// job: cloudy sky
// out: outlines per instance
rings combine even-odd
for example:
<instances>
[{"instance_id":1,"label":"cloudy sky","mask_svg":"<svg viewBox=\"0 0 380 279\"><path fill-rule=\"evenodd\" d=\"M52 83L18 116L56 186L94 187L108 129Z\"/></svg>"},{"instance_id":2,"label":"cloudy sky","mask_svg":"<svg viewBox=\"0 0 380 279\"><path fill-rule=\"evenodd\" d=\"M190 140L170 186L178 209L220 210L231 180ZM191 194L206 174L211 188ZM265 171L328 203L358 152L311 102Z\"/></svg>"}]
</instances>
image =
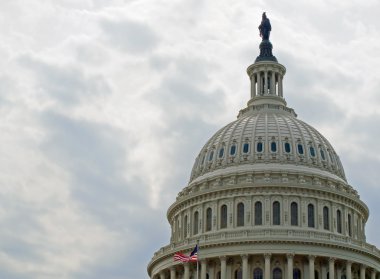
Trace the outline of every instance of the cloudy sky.
<instances>
[{"instance_id":1,"label":"cloudy sky","mask_svg":"<svg viewBox=\"0 0 380 279\"><path fill-rule=\"evenodd\" d=\"M289 106L295 109L301 119L312 125L328 138L340 156L350 184L356 188L372 213L367 224L367 241L380 247L380 218L375 216L380 210L380 143L380 55L380 4L377 0L313 1L278 1L126 0L68 0L40 1L2 0L0 7L0 278L147 279L146 266L155 251L169 243L170 232L165 212L181 189L187 184L194 159L204 143L217 129L234 120L239 110L245 106L249 96L249 81L245 71L258 55L259 38L257 29L263 11L267 12L273 27L271 38L276 58L288 68L284 83L284 94Z\"/></svg>"}]
</instances>

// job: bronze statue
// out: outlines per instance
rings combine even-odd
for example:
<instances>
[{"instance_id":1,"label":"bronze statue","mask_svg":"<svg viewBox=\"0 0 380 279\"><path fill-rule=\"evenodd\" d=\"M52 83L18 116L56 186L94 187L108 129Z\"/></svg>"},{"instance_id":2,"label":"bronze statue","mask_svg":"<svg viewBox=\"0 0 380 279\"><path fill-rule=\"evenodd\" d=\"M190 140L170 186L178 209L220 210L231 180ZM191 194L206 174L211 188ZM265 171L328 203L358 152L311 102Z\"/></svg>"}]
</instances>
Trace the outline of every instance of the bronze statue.
<instances>
[{"instance_id":1,"label":"bronze statue","mask_svg":"<svg viewBox=\"0 0 380 279\"><path fill-rule=\"evenodd\" d=\"M266 15L265 11L262 15L262 19L261 23L258 28L260 32L260 36L261 36L263 40L269 40L270 33L271 29L271 25L269 20L266 16Z\"/></svg>"}]
</instances>

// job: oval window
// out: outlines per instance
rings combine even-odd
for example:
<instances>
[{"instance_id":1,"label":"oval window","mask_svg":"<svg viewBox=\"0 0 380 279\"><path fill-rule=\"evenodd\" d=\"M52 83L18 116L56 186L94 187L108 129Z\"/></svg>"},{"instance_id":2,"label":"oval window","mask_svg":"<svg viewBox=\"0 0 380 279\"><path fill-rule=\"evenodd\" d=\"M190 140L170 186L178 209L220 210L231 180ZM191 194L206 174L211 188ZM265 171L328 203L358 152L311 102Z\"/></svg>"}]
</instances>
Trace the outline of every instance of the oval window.
<instances>
[{"instance_id":1,"label":"oval window","mask_svg":"<svg viewBox=\"0 0 380 279\"><path fill-rule=\"evenodd\" d=\"M313 157L315 157L315 151L314 147L310 146L309 151L310 149L310 155Z\"/></svg>"},{"instance_id":2,"label":"oval window","mask_svg":"<svg viewBox=\"0 0 380 279\"><path fill-rule=\"evenodd\" d=\"M298 147L298 153L302 155L303 153L304 155L303 145L302 144L298 144L297 149Z\"/></svg>"},{"instance_id":3,"label":"oval window","mask_svg":"<svg viewBox=\"0 0 380 279\"><path fill-rule=\"evenodd\" d=\"M230 149L230 155L235 155L236 151L236 145L232 145Z\"/></svg>"},{"instance_id":4,"label":"oval window","mask_svg":"<svg viewBox=\"0 0 380 279\"><path fill-rule=\"evenodd\" d=\"M277 147L276 142L271 142L271 150L272 152L276 152L277 151Z\"/></svg>"},{"instance_id":5,"label":"oval window","mask_svg":"<svg viewBox=\"0 0 380 279\"><path fill-rule=\"evenodd\" d=\"M285 144L285 151L286 153L290 153L290 145L287 141Z\"/></svg>"},{"instance_id":6,"label":"oval window","mask_svg":"<svg viewBox=\"0 0 380 279\"><path fill-rule=\"evenodd\" d=\"M258 142L257 145L257 152L262 152L263 150L263 143L262 142Z\"/></svg>"},{"instance_id":7,"label":"oval window","mask_svg":"<svg viewBox=\"0 0 380 279\"><path fill-rule=\"evenodd\" d=\"M224 155L224 148L222 147L219 151L219 158L222 158Z\"/></svg>"},{"instance_id":8,"label":"oval window","mask_svg":"<svg viewBox=\"0 0 380 279\"><path fill-rule=\"evenodd\" d=\"M249 149L249 144L248 143L244 143L243 148L243 153L248 153Z\"/></svg>"},{"instance_id":9,"label":"oval window","mask_svg":"<svg viewBox=\"0 0 380 279\"><path fill-rule=\"evenodd\" d=\"M214 151L211 151L210 155L209 156L209 161L211 161L213 159Z\"/></svg>"}]
</instances>

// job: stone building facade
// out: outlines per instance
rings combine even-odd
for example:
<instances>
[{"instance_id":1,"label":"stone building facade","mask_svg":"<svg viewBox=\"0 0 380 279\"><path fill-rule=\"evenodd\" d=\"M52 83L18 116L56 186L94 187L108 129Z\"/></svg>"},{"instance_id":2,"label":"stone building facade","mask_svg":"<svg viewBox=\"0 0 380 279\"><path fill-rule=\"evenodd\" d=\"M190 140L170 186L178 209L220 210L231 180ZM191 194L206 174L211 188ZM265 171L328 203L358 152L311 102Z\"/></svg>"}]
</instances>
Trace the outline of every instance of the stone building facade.
<instances>
[{"instance_id":1,"label":"stone building facade","mask_svg":"<svg viewBox=\"0 0 380 279\"><path fill-rule=\"evenodd\" d=\"M247 71L251 83L249 100L246 107L239 112L237 119L216 132L201 150L196 158L188 185L182 190L168 210L167 217L171 227L170 244L157 250L148 266L149 277L153 279L196 279L196 264L174 262L173 257L175 252L190 252L199 242L199 278L207 279L378 279L380 268L380 251L374 246L366 242L365 226L369 213L367 206L361 201L357 192L347 181L339 157L325 137L314 128L299 119L293 109L288 107L283 95L283 80L286 70L272 54L272 44L268 41L263 41L260 46L260 55Z\"/></svg>"}]
</instances>

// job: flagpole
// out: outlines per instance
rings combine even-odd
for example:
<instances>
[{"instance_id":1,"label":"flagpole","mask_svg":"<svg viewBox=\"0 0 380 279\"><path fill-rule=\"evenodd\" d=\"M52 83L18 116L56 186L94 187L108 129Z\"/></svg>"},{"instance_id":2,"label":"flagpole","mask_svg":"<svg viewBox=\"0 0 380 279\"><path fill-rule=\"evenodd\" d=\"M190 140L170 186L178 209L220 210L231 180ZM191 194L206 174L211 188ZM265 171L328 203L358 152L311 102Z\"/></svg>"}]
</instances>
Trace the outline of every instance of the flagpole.
<instances>
[{"instance_id":1,"label":"flagpole","mask_svg":"<svg viewBox=\"0 0 380 279\"><path fill-rule=\"evenodd\" d=\"M197 279L199 279L199 240L197 240L198 251L197 252Z\"/></svg>"}]
</instances>

